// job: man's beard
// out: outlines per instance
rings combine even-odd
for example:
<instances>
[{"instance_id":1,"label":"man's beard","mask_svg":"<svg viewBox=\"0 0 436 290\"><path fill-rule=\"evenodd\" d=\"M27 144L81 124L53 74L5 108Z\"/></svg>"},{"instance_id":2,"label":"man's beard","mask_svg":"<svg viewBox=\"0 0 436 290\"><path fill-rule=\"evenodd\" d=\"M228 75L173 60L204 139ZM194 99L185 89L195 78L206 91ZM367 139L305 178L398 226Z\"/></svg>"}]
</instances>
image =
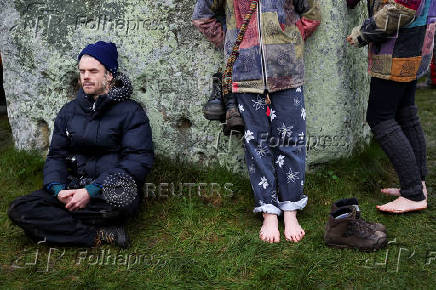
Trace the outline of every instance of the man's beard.
<instances>
[{"instance_id":1,"label":"man's beard","mask_svg":"<svg viewBox=\"0 0 436 290\"><path fill-rule=\"evenodd\" d=\"M89 91L87 92L83 84L79 78L79 83L85 93L90 96L94 96L93 97L101 95L105 93L108 83L107 79L105 76L104 79L101 81L100 86L98 86L99 82L93 82L93 87L92 91Z\"/></svg>"}]
</instances>

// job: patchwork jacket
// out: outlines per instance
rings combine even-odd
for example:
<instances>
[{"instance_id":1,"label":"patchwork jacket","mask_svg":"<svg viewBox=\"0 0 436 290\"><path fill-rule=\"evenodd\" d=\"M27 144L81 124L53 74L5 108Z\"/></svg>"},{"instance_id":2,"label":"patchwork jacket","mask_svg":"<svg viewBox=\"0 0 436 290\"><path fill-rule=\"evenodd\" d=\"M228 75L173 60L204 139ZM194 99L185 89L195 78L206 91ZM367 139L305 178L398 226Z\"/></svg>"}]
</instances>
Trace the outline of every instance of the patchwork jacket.
<instances>
[{"instance_id":1,"label":"patchwork jacket","mask_svg":"<svg viewBox=\"0 0 436 290\"><path fill-rule=\"evenodd\" d=\"M320 24L321 19L318 5L312 0L259 0L259 4L250 22L240 47L240 54L233 67L233 85L232 89L233 93L263 93L266 91L273 92L285 89L298 87L304 84L304 40L312 34ZM218 47L223 47L226 61L231 53L244 18L249 10L251 0L198 0L192 17L193 23L206 37Z\"/></svg>"},{"instance_id":2,"label":"patchwork jacket","mask_svg":"<svg viewBox=\"0 0 436 290\"><path fill-rule=\"evenodd\" d=\"M361 46L369 43L369 65L368 69L370 76L400 82L410 82L424 75L427 70L432 58L436 20L436 0L368 0L368 6L369 18L365 20L362 26L354 29L352 35L356 36ZM350 8L354 7L360 0L347 0Z\"/></svg>"}]
</instances>

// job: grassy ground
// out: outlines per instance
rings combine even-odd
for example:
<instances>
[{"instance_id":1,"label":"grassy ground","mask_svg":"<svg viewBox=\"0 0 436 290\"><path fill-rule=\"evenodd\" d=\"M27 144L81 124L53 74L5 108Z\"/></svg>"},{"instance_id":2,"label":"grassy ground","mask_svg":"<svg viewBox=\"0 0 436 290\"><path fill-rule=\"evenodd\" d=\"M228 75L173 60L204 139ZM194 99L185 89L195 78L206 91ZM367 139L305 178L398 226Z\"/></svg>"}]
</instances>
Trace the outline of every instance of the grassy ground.
<instances>
[{"instance_id":1,"label":"grassy ground","mask_svg":"<svg viewBox=\"0 0 436 290\"><path fill-rule=\"evenodd\" d=\"M67 287L72 288L169 287L270 288L377 288L418 289L433 288L436 283L436 252L435 229L436 214L432 193L436 183L436 91L420 90L416 96L428 140L429 186L429 209L424 212L405 215L389 215L378 213L374 206L391 200L379 193L380 187L397 185L395 175L383 152L373 143L364 153L347 160L341 160L314 170L307 176L306 191L310 198L308 206L300 215L300 220L307 234L302 243L291 244L282 239L281 243L272 245L261 242L257 235L262 221L252 213L253 200L249 182L222 169L206 170L160 158L149 180L153 184L169 183L170 197L150 197L143 202L143 212L127 226L133 242L130 249L121 251L107 245L99 249L76 249L36 245L26 238L22 230L10 223L6 214L8 205L13 199L41 187L43 160L35 154L15 151L12 147L7 119L0 119L0 230L0 286L7 288ZM390 243L388 248L375 253L362 253L358 251L331 249L323 245L323 233L330 206L334 200L354 195L359 199L364 218L387 225ZM198 197L196 186L191 194L186 190L179 192L179 183L218 183L221 187L215 186L215 193L211 194L206 186L202 186ZM171 196L171 182L175 185L175 196ZM226 182L231 190L223 189Z\"/></svg>"}]
</instances>

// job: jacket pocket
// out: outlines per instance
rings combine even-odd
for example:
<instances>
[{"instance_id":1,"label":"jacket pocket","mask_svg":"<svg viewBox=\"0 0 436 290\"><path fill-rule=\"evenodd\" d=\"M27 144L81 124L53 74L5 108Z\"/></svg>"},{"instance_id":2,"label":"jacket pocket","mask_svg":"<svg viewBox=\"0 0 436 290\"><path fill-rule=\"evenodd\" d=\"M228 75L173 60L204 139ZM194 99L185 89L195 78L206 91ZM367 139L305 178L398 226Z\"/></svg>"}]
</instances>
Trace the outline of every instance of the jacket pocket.
<instances>
[{"instance_id":1,"label":"jacket pocket","mask_svg":"<svg viewBox=\"0 0 436 290\"><path fill-rule=\"evenodd\" d=\"M298 44L302 42L302 37L300 32L295 24L288 25L280 24L277 12L263 12L262 15L262 21L263 43L268 45L269 44Z\"/></svg>"}]
</instances>

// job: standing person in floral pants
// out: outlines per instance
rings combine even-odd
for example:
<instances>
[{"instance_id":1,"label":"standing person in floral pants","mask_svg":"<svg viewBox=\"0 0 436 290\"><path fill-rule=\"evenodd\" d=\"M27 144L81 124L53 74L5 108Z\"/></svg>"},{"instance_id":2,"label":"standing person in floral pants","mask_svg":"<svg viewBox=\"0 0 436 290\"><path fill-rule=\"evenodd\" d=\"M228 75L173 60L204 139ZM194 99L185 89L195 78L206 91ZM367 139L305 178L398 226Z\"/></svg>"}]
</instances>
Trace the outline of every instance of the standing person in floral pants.
<instances>
[{"instance_id":1,"label":"standing person in floral pants","mask_svg":"<svg viewBox=\"0 0 436 290\"><path fill-rule=\"evenodd\" d=\"M299 242L305 234L297 219L297 212L306 206L308 198L303 193L306 151L306 116L303 87L304 81L304 40L314 32L320 23L320 12L313 0L287 0L283 1L259 0L257 8L250 21L239 51L239 55L233 67L232 82L232 91L237 100L239 111L245 123L244 143L245 147L245 157L255 198L254 213L262 213L264 220L259 236L264 242L275 243L280 241L280 234L278 228L278 215L284 213L285 235L287 241ZM224 47L225 59L229 58L243 21L252 1L246 0L197 0L192 22L206 37L218 47ZM225 18L220 18L220 14L225 14Z\"/></svg>"}]
</instances>

